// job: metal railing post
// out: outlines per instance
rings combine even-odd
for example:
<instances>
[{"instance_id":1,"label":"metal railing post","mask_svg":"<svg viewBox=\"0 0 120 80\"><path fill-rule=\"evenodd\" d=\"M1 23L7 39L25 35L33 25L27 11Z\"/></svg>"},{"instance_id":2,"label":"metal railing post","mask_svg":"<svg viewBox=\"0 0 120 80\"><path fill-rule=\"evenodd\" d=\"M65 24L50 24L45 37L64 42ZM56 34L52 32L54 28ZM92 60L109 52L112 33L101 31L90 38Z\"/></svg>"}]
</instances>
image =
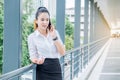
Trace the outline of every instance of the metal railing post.
<instances>
[{"instance_id":1,"label":"metal railing post","mask_svg":"<svg viewBox=\"0 0 120 80\"><path fill-rule=\"evenodd\" d=\"M72 80L73 76L73 58L72 60L73 56L71 52L70 54L71 60L70 72L70 80Z\"/></svg>"},{"instance_id":2,"label":"metal railing post","mask_svg":"<svg viewBox=\"0 0 120 80\"><path fill-rule=\"evenodd\" d=\"M36 69L37 65L35 65L35 67L33 69L33 80L36 80Z\"/></svg>"}]
</instances>

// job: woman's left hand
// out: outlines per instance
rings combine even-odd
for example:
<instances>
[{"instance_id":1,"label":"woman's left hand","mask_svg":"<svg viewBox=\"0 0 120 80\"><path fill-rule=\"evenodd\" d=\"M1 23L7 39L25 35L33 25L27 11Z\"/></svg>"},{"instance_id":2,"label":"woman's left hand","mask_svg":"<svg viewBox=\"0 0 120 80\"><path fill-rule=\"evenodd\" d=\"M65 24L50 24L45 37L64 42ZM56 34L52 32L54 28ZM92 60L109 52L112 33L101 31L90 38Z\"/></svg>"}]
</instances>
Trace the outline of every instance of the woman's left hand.
<instances>
[{"instance_id":1,"label":"woman's left hand","mask_svg":"<svg viewBox=\"0 0 120 80\"><path fill-rule=\"evenodd\" d=\"M51 30L50 28L49 32L52 38L55 38L56 36L56 34L54 26L51 26Z\"/></svg>"}]
</instances>

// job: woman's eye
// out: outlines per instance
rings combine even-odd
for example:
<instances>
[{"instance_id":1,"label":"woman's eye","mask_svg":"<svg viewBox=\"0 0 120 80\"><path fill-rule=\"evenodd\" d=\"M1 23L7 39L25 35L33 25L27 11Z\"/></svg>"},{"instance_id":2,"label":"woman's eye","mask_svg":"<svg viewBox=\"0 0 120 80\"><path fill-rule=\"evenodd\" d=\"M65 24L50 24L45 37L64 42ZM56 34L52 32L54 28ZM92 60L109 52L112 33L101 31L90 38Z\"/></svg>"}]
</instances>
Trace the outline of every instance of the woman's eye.
<instances>
[{"instance_id":1,"label":"woman's eye","mask_svg":"<svg viewBox=\"0 0 120 80\"><path fill-rule=\"evenodd\" d=\"M49 19L46 19L42 18L41 21L49 21Z\"/></svg>"}]
</instances>

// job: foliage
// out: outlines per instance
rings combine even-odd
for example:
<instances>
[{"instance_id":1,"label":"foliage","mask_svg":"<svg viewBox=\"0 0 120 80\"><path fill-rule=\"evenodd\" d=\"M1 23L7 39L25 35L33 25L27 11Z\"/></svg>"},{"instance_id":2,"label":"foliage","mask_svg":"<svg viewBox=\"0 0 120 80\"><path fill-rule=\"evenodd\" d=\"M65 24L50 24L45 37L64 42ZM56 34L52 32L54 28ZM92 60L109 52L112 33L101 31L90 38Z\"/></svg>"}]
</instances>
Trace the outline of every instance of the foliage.
<instances>
[{"instance_id":1,"label":"foliage","mask_svg":"<svg viewBox=\"0 0 120 80\"><path fill-rule=\"evenodd\" d=\"M3 65L2 60L3 47L3 0L1 0L0 3L0 74L2 71L2 63Z\"/></svg>"},{"instance_id":2,"label":"foliage","mask_svg":"<svg viewBox=\"0 0 120 80\"><path fill-rule=\"evenodd\" d=\"M28 15L25 15L24 13L22 20L23 18L23 20L22 24L23 22L22 27L22 66L24 66L30 64L29 55L27 43L27 38L30 33L33 32L33 24L28 22L27 20L26 20Z\"/></svg>"},{"instance_id":3,"label":"foliage","mask_svg":"<svg viewBox=\"0 0 120 80\"><path fill-rule=\"evenodd\" d=\"M29 18L32 14L33 9L34 11L33 7L34 6L30 4L32 4L32 0L25 0L23 4L23 12L24 10L22 17L22 66L25 66L31 63L29 59L29 54L27 42L27 38L30 33L33 32L33 22L32 24L29 20Z\"/></svg>"},{"instance_id":4,"label":"foliage","mask_svg":"<svg viewBox=\"0 0 120 80\"><path fill-rule=\"evenodd\" d=\"M65 38L65 42L66 50L71 50L73 47L73 40L72 36L70 36L66 35Z\"/></svg>"},{"instance_id":5,"label":"foliage","mask_svg":"<svg viewBox=\"0 0 120 80\"><path fill-rule=\"evenodd\" d=\"M52 25L56 26L56 22L55 18L52 18L51 21Z\"/></svg>"},{"instance_id":6,"label":"foliage","mask_svg":"<svg viewBox=\"0 0 120 80\"><path fill-rule=\"evenodd\" d=\"M29 17L31 15L34 9L33 6L34 6L33 3L34 0L24 0L23 3L23 14L27 14Z\"/></svg>"},{"instance_id":7,"label":"foliage","mask_svg":"<svg viewBox=\"0 0 120 80\"><path fill-rule=\"evenodd\" d=\"M66 50L69 50L73 48L73 31L74 31L72 23L69 21L68 17L66 17L65 20L65 34L66 32L65 38L65 42Z\"/></svg>"},{"instance_id":8,"label":"foliage","mask_svg":"<svg viewBox=\"0 0 120 80\"><path fill-rule=\"evenodd\" d=\"M73 26L71 22L69 20L67 16L65 19L65 26L66 28L65 29L66 35L71 36L73 36Z\"/></svg>"}]
</instances>

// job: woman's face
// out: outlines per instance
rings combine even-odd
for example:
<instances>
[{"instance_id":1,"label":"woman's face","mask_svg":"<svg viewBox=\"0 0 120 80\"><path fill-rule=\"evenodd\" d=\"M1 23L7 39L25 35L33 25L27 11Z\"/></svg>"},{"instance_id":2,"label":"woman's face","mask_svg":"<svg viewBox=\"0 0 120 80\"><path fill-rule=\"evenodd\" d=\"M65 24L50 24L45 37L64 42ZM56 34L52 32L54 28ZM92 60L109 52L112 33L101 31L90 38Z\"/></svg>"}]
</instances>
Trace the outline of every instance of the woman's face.
<instances>
[{"instance_id":1,"label":"woman's face","mask_svg":"<svg viewBox=\"0 0 120 80\"><path fill-rule=\"evenodd\" d=\"M38 25L38 29L42 30L46 30L48 26L49 22L49 17L48 13L44 12L42 13L40 13L36 22Z\"/></svg>"}]
</instances>

